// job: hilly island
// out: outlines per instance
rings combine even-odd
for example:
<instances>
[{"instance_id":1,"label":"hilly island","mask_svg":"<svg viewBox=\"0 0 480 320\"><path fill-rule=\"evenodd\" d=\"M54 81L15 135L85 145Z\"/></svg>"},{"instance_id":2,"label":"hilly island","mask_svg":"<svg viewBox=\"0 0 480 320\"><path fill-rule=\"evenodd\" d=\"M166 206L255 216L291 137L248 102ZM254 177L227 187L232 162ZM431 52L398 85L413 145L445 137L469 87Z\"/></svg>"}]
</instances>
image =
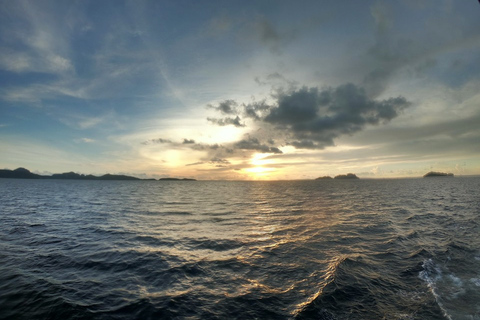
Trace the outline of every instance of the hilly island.
<instances>
[{"instance_id":1,"label":"hilly island","mask_svg":"<svg viewBox=\"0 0 480 320\"><path fill-rule=\"evenodd\" d=\"M22 168L18 168L13 170L4 169L0 170L0 178L27 179L62 179L85 180L156 180L154 179L142 179L135 177L124 175L120 175L106 174L101 176L87 175L75 173L74 172L60 173L49 175L41 175L30 172L28 169ZM158 180L177 181L195 181L195 179L179 178L161 178Z\"/></svg>"}]
</instances>

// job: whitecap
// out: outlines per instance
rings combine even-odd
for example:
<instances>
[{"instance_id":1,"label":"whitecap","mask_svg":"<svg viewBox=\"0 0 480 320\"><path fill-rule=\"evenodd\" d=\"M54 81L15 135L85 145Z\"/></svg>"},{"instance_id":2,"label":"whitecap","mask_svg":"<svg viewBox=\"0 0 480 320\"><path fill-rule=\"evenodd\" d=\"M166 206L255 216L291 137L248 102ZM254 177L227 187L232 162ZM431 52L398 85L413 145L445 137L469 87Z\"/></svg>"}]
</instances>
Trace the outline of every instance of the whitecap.
<instances>
[{"instance_id":1,"label":"whitecap","mask_svg":"<svg viewBox=\"0 0 480 320\"><path fill-rule=\"evenodd\" d=\"M480 278L471 278L470 281L471 282L475 285L479 287L480 287Z\"/></svg>"},{"instance_id":2,"label":"whitecap","mask_svg":"<svg viewBox=\"0 0 480 320\"><path fill-rule=\"evenodd\" d=\"M447 319L452 320L452 318L441 301L442 299L438 291L436 283L442 278L442 272L439 266L431 259L426 259L422 265L423 270L419 272L419 277L426 282L428 287L434 298L437 304L441 308L442 312Z\"/></svg>"}]
</instances>

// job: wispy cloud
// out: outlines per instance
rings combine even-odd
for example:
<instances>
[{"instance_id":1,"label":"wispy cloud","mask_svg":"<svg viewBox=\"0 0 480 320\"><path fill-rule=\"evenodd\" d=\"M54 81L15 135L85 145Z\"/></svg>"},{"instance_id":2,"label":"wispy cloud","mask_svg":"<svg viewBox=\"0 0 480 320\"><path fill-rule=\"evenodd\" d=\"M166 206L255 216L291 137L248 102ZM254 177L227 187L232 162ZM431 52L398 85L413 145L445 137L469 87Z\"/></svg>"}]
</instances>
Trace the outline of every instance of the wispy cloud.
<instances>
[{"instance_id":1,"label":"wispy cloud","mask_svg":"<svg viewBox=\"0 0 480 320\"><path fill-rule=\"evenodd\" d=\"M384 2L380 1L353 2L346 6L338 2L322 3L311 1L300 6L287 1L276 2L274 10L264 4L227 2L186 6L145 1L118 3L91 1L76 2L17 0L2 3L0 13L0 103L2 132L14 141L19 140L15 134L68 146L74 140L76 149L94 157L101 144L106 166L116 157L118 166L135 166L160 175L183 172L208 177L241 178L243 170L256 168L251 159L270 161L271 168L304 174L326 167L333 170L329 162L361 167L364 173L388 174L382 163L397 164L435 157L454 158L456 154L466 158L477 159L479 85L480 81L479 22L477 15L478 3L463 1Z\"/></svg>"},{"instance_id":2,"label":"wispy cloud","mask_svg":"<svg viewBox=\"0 0 480 320\"><path fill-rule=\"evenodd\" d=\"M63 113L57 110L52 111L54 117L58 117L61 122L68 126L76 129L85 130L100 126L108 124L110 128L119 126L117 121L115 112L111 111L103 114L94 116L86 115L78 113Z\"/></svg>"},{"instance_id":3,"label":"wispy cloud","mask_svg":"<svg viewBox=\"0 0 480 320\"><path fill-rule=\"evenodd\" d=\"M84 138L75 139L75 142L80 143L93 143L97 141L95 139L87 138L84 137Z\"/></svg>"}]
</instances>

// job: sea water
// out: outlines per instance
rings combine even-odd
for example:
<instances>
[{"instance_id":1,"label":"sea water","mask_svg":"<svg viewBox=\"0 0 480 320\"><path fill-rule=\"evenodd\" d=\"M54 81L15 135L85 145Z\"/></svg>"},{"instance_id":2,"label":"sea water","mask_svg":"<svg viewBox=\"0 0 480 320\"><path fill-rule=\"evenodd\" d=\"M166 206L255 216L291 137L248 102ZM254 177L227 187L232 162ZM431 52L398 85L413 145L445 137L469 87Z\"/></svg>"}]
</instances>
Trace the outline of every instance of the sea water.
<instances>
[{"instance_id":1,"label":"sea water","mask_svg":"<svg viewBox=\"0 0 480 320\"><path fill-rule=\"evenodd\" d=\"M210 181L104 181L0 179L0 319L480 319L480 177L418 179L289 181L259 182Z\"/></svg>"}]
</instances>

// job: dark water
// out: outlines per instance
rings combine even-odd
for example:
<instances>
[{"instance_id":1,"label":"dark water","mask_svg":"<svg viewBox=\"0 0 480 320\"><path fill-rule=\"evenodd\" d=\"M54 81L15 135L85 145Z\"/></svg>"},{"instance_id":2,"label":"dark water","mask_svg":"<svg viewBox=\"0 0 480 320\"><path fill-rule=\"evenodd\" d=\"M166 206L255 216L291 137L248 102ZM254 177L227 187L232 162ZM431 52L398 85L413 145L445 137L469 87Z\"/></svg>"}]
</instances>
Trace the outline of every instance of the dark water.
<instances>
[{"instance_id":1,"label":"dark water","mask_svg":"<svg viewBox=\"0 0 480 320\"><path fill-rule=\"evenodd\" d=\"M0 179L0 319L480 319L480 178L430 178L432 179L273 182L91 181Z\"/></svg>"}]
</instances>

